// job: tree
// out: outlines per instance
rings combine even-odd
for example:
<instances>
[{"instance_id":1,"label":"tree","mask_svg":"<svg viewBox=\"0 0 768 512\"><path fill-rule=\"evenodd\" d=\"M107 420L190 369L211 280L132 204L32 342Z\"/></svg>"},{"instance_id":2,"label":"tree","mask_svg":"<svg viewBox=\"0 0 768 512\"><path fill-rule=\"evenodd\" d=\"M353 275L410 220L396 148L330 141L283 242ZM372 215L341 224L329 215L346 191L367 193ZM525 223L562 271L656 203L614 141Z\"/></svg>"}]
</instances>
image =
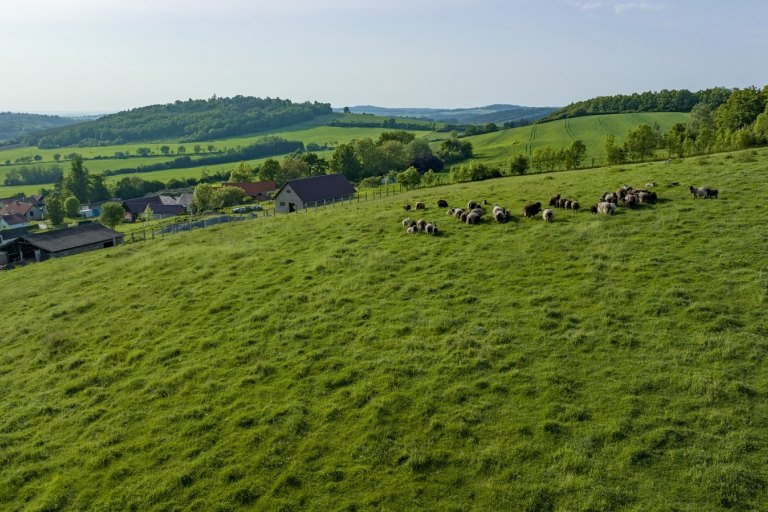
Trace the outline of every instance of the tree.
<instances>
[{"instance_id":1,"label":"tree","mask_svg":"<svg viewBox=\"0 0 768 512\"><path fill-rule=\"evenodd\" d=\"M452 137L442 142L436 154L447 163L461 161L473 157L473 149L472 144L468 141L461 141L457 138Z\"/></svg>"},{"instance_id":2,"label":"tree","mask_svg":"<svg viewBox=\"0 0 768 512\"><path fill-rule=\"evenodd\" d=\"M397 182L402 185L408 189L414 188L419 184L421 180L421 176L418 171L415 167L410 167L404 171L397 174Z\"/></svg>"},{"instance_id":3,"label":"tree","mask_svg":"<svg viewBox=\"0 0 768 512\"><path fill-rule=\"evenodd\" d=\"M160 150L162 154L167 156L170 152L170 147L166 145L162 145L160 148Z\"/></svg>"},{"instance_id":4,"label":"tree","mask_svg":"<svg viewBox=\"0 0 768 512\"><path fill-rule=\"evenodd\" d=\"M652 155L654 150L657 146L657 136L653 129L648 124L642 124L633 130L629 131L624 142L625 153L631 160L643 162L648 157Z\"/></svg>"},{"instance_id":5,"label":"tree","mask_svg":"<svg viewBox=\"0 0 768 512\"><path fill-rule=\"evenodd\" d=\"M753 123L758 115L762 113L765 108L766 100L760 92L754 87L751 87L734 91L725 103L718 108L715 113L715 121L718 129L732 132L736 132L738 129L746 127Z\"/></svg>"},{"instance_id":6,"label":"tree","mask_svg":"<svg viewBox=\"0 0 768 512\"><path fill-rule=\"evenodd\" d=\"M310 152L308 153L302 153L299 158L308 165L308 176L315 176L327 174L329 167L328 161L320 157L315 153Z\"/></svg>"},{"instance_id":7,"label":"tree","mask_svg":"<svg viewBox=\"0 0 768 512\"><path fill-rule=\"evenodd\" d=\"M207 147L208 152L211 153L216 149L214 145L213 144L209 144Z\"/></svg>"},{"instance_id":8,"label":"tree","mask_svg":"<svg viewBox=\"0 0 768 512\"><path fill-rule=\"evenodd\" d=\"M343 109L343 113L348 114L351 112L349 107L347 106L346 105Z\"/></svg>"},{"instance_id":9,"label":"tree","mask_svg":"<svg viewBox=\"0 0 768 512\"><path fill-rule=\"evenodd\" d=\"M125 212L121 204L117 202L105 202L102 206L101 213L99 217L99 221L106 226L110 227L112 229L124 219Z\"/></svg>"},{"instance_id":10,"label":"tree","mask_svg":"<svg viewBox=\"0 0 768 512\"><path fill-rule=\"evenodd\" d=\"M46 198L45 203L48 217L52 225L60 225L64 220L65 214L64 205L58 196L53 195Z\"/></svg>"},{"instance_id":11,"label":"tree","mask_svg":"<svg viewBox=\"0 0 768 512\"><path fill-rule=\"evenodd\" d=\"M177 154L181 155L186 153L186 147L184 146L178 146L177 150Z\"/></svg>"},{"instance_id":12,"label":"tree","mask_svg":"<svg viewBox=\"0 0 768 512\"><path fill-rule=\"evenodd\" d=\"M146 223L154 219L154 213L150 205L151 204L147 204L141 216L143 221Z\"/></svg>"},{"instance_id":13,"label":"tree","mask_svg":"<svg viewBox=\"0 0 768 512\"><path fill-rule=\"evenodd\" d=\"M146 157L150 155L151 153L151 149L147 147L138 147L136 151L137 155L141 157Z\"/></svg>"},{"instance_id":14,"label":"tree","mask_svg":"<svg viewBox=\"0 0 768 512\"><path fill-rule=\"evenodd\" d=\"M62 156L60 153L55 153L53 156L54 160L57 162L59 162Z\"/></svg>"},{"instance_id":15,"label":"tree","mask_svg":"<svg viewBox=\"0 0 768 512\"><path fill-rule=\"evenodd\" d=\"M279 161L273 158L267 158L262 165L259 171L259 179L262 181L278 181L281 173L281 167Z\"/></svg>"},{"instance_id":16,"label":"tree","mask_svg":"<svg viewBox=\"0 0 768 512\"><path fill-rule=\"evenodd\" d=\"M64 204L64 209L67 216L71 218L75 218L79 216L80 202L76 197L70 196L65 199Z\"/></svg>"},{"instance_id":17,"label":"tree","mask_svg":"<svg viewBox=\"0 0 768 512\"><path fill-rule=\"evenodd\" d=\"M222 187L216 190L214 196L214 203L218 208L236 205L242 203L245 193L243 189L238 187L232 187L228 186L226 187Z\"/></svg>"},{"instance_id":18,"label":"tree","mask_svg":"<svg viewBox=\"0 0 768 512\"><path fill-rule=\"evenodd\" d=\"M89 201L89 171L84 167L82 155L75 155L72 159L70 173L64 178L63 185L64 190L67 194L75 197L83 203Z\"/></svg>"},{"instance_id":19,"label":"tree","mask_svg":"<svg viewBox=\"0 0 768 512\"><path fill-rule=\"evenodd\" d=\"M381 133L378 140L376 144L381 145L388 141L398 141L405 145L410 143L415 140L415 134L401 130L397 131L393 131L385 132Z\"/></svg>"},{"instance_id":20,"label":"tree","mask_svg":"<svg viewBox=\"0 0 768 512\"><path fill-rule=\"evenodd\" d=\"M193 150L195 154L198 154L202 152L202 147L200 144L196 144L195 146L194 144Z\"/></svg>"},{"instance_id":21,"label":"tree","mask_svg":"<svg viewBox=\"0 0 768 512\"><path fill-rule=\"evenodd\" d=\"M516 175L523 175L527 172L530 162L528 158L523 154L519 153L511 158L509 162L509 169L511 174Z\"/></svg>"},{"instance_id":22,"label":"tree","mask_svg":"<svg viewBox=\"0 0 768 512\"><path fill-rule=\"evenodd\" d=\"M587 149L585 144L580 140L574 140L567 151L565 164L567 169L572 169L580 167L586 155Z\"/></svg>"},{"instance_id":23,"label":"tree","mask_svg":"<svg viewBox=\"0 0 768 512\"><path fill-rule=\"evenodd\" d=\"M40 155L36 155L35 154L34 159L36 162L40 162L42 160L42 156Z\"/></svg>"},{"instance_id":24,"label":"tree","mask_svg":"<svg viewBox=\"0 0 768 512\"><path fill-rule=\"evenodd\" d=\"M250 181L253 173L253 169L250 165L243 161L241 161L238 166L232 170L228 181L237 183L240 182L246 182Z\"/></svg>"},{"instance_id":25,"label":"tree","mask_svg":"<svg viewBox=\"0 0 768 512\"><path fill-rule=\"evenodd\" d=\"M215 197L215 189L211 184L205 183L201 183L196 186L193 193L193 207L196 213L200 213L214 209L216 204Z\"/></svg>"},{"instance_id":26,"label":"tree","mask_svg":"<svg viewBox=\"0 0 768 512\"><path fill-rule=\"evenodd\" d=\"M615 134L608 134L603 145L607 158L607 163L610 165L620 164L625 162L625 153L623 147L617 145L615 141Z\"/></svg>"},{"instance_id":27,"label":"tree","mask_svg":"<svg viewBox=\"0 0 768 512\"><path fill-rule=\"evenodd\" d=\"M344 174L346 178L352 181L357 181L362 178L363 164L357 155L354 148L351 144L340 144L337 148L332 157L330 164L331 170L335 173L340 173Z\"/></svg>"},{"instance_id":28,"label":"tree","mask_svg":"<svg viewBox=\"0 0 768 512\"><path fill-rule=\"evenodd\" d=\"M430 169L422 175L422 182L429 186L431 186L436 180L437 175L436 174L434 170Z\"/></svg>"},{"instance_id":29,"label":"tree","mask_svg":"<svg viewBox=\"0 0 768 512\"><path fill-rule=\"evenodd\" d=\"M281 172L278 180L282 183L289 180L298 178L309 175L310 169L308 164L297 155L288 155L283 161L281 165Z\"/></svg>"}]
</instances>

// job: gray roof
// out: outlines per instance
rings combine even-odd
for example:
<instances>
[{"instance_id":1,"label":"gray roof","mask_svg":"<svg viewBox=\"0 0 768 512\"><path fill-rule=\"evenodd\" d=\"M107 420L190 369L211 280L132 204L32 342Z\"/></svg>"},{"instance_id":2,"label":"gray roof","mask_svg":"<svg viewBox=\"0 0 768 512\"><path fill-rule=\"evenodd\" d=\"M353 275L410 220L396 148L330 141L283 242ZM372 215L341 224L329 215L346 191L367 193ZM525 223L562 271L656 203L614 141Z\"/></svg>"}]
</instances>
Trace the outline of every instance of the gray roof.
<instances>
[{"instance_id":1,"label":"gray roof","mask_svg":"<svg viewBox=\"0 0 768 512\"><path fill-rule=\"evenodd\" d=\"M40 249L53 253L64 251L97 243L106 242L118 238L122 239L124 234L110 229L98 223L87 223L74 227L26 235L21 237L32 245Z\"/></svg>"},{"instance_id":2,"label":"gray roof","mask_svg":"<svg viewBox=\"0 0 768 512\"><path fill-rule=\"evenodd\" d=\"M304 203L308 203L352 195L356 192L354 187L346 178L343 174L330 174L291 180L285 183L275 195L275 197L281 193L286 186L290 185L292 189L296 194Z\"/></svg>"}]
</instances>

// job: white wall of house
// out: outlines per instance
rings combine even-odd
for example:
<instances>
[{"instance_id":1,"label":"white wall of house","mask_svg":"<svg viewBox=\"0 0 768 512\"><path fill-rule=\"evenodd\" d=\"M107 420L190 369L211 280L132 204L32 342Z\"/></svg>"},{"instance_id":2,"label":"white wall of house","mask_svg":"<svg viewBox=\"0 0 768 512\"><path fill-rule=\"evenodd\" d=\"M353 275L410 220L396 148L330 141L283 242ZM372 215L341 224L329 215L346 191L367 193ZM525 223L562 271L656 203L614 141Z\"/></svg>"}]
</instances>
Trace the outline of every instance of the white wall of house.
<instances>
[{"instance_id":1,"label":"white wall of house","mask_svg":"<svg viewBox=\"0 0 768 512\"><path fill-rule=\"evenodd\" d=\"M287 213L291 211L291 203L295 212L304 209L305 207L303 202L292 189L290 185L286 185L274 199L275 209L276 213Z\"/></svg>"}]
</instances>

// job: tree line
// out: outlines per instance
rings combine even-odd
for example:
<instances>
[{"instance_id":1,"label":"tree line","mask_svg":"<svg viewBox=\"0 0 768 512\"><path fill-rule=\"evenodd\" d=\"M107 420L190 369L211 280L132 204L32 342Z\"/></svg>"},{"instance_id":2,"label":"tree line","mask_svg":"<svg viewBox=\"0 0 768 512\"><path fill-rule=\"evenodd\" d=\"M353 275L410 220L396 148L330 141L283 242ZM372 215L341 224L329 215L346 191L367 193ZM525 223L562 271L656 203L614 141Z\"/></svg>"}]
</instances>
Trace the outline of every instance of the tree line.
<instances>
[{"instance_id":1,"label":"tree line","mask_svg":"<svg viewBox=\"0 0 768 512\"><path fill-rule=\"evenodd\" d=\"M239 96L224 99L215 96L209 99L178 101L169 104L148 106L105 116L97 120L52 130L48 130L24 137L22 142L29 145L35 145L43 149L70 146L99 146L165 139L178 139L190 142L222 138L279 128L309 120L317 116L332 113L330 104L315 102L294 103L288 100Z\"/></svg>"},{"instance_id":2,"label":"tree line","mask_svg":"<svg viewBox=\"0 0 768 512\"><path fill-rule=\"evenodd\" d=\"M586 100L573 103L543 118L538 122L545 122L568 118L591 115L642 112L689 112L698 104L705 104L714 110L727 101L734 90L721 87L717 87L694 92L685 89L677 90L669 90L665 89L655 92L650 91L625 95L601 96Z\"/></svg>"}]
</instances>

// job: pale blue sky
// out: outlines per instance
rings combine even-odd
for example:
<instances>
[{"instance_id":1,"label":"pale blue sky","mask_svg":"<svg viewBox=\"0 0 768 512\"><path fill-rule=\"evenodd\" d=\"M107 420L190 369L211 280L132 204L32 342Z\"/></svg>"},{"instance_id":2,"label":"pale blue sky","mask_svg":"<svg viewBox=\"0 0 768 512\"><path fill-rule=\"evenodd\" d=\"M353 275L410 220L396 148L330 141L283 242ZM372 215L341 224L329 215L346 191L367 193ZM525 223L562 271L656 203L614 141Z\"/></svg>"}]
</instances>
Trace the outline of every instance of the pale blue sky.
<instances>
[{"instance_id":1,"label":"pale blue sky","mask_svg":"<svg viewBox=\"0 0 768 512\"><path fill-rule=\"evenodd\" d=\"M553 107L596 96L664 89L763 86L768 84L768 2L761 0L638 0L384 0L278 0L3 0L0 10L0 111L117 111L180 99L243 95L329 102L335 107L369 104L391 107L465 107L501 103Z\"/></svg>"}]
</instances>

